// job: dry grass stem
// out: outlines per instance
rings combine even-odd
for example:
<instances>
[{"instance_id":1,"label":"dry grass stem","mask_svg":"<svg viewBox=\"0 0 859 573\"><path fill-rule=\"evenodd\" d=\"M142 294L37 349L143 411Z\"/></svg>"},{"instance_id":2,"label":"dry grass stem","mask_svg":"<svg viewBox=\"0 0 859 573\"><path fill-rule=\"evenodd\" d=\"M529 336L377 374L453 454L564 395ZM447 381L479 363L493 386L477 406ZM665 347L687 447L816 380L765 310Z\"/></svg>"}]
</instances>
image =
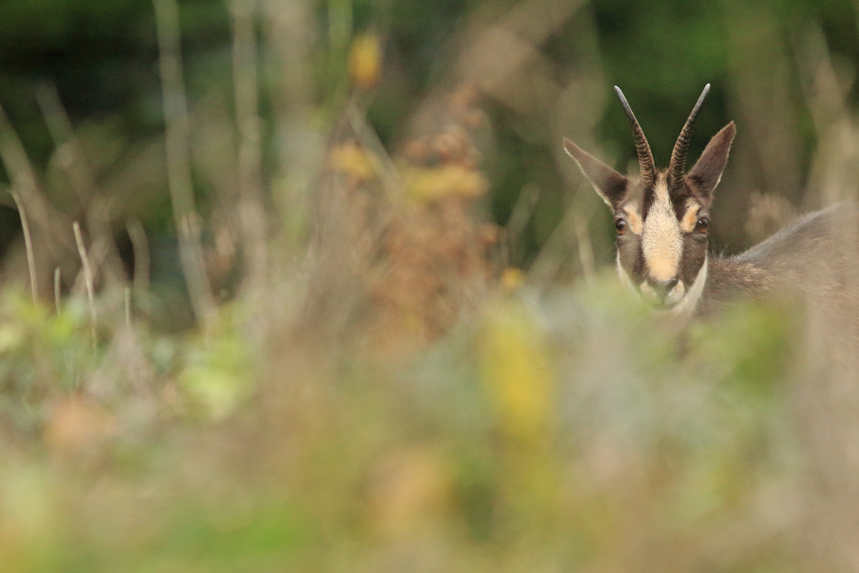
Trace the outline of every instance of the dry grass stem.
<instances>
[{"instance_id":1,"label":"dry grass stem","mask_svg":"<svg viewBox=\"0 0 859 573\"><path fill-rule=\"evenodd\" d=\"M130 331L132 328L132 321L131 298L132 296L131 287L127 286L124 289L124 297L125 319L126 326Z\"/></svg>"},{"instance_id":2,"label":"dry grass stem","mask_svg":"<svg viewBox=\"0 0 859 573\"><path fill-rule=\"evenodd\" d=\"M379 159L379 165L375 164L377 174L390 201L395 204L402 188L402 182L393 161L373 128L369 123L365 115L359 107L354 96L346 105L346 114L354 133L361 145Z\"/></svg>"},{"instance_id":3,"label":"dry grass stem","mask_svg":"<svg viewBox=\"0 0 859 573\"><path fill-rule=\"evenodd\" d=\"M90 314L91 328L91 332L94 346L97 342L97 312L95 304L94 291L94 280L92 271L84 242L81 233L79 223L75 220L73 223L73 229L79 255L82 261L84 277Z\"/></svg>"},{"instance_id":4,"label":"dry grass stem","mask_svg":"<svg viewBox=\"0 0 859 573\"><path fill-rule=\"evenodd\" d=\"M574 206L570 206L562 219L555 228L540 250L529 270L528 277L528 282L541 288L547 288L557 276L564 262L569 256L571 249L571 243L576 235L574 227L576 214Z\"/></svg>"},{"instance_id":5,"label":"dry grass stem","mask_svg":"<svg viewBox=\"0 0 859 573\"><path fill-rule=\"evenodd\" d=\"M138 302L145 299L149 289L150 265L151 267L149 244L145 230L139 219L133 219L127 222L126 227L132 246L134 262L134 267L133 286Z\"/></svg>"},{"instance_id":6,"label":"dry grass stem","mask_svg":"<svg viewBox=\"0 0 859 573\"><path fill-rule=\"evenodd\" d=\"M582 274L587 282L591 283L593 280L595 269L593 249L588 228L587 218L584 217L578 209L573 209L574 213L573 215L572 226L575 234L578 254Z\"/></svg>"},{"instance_id":7,"label":"dry grass stem","mask_svg":"<svg viewBox=\"0 0 859 573\"><path fill-rule=\"evenodd\" d=\"M531 218L541 191L537 185L530 184L523 187L510 214L506 227L506 237L508 250L510 254L510 264L514 264L521 263L519 253L523 250L520 246L520 239Z\"/></svg>"},{"instance_id":8,"label":"dry grass stem","mask_svg":"<svg viewBox=\"0 0 859 573\"><path fill-rule=\"evenodd\" d=\"M217 320L216 310L211 288L205 269L200 233L194 202L189 150L190 126L182 72L178 7L175 0L154 0L160 60L160 67L166 127L166 150L168 182L179 243L180 258L187 284L193 312L199 322L212 327Z\"/></svg>"},{"instance_id":9,"label":"dry grass stem","mask_svg":"<svg viewBox=\"0 0 859 573\"><path fill-rule=\"evenodd\" d=\"M37 277L36 270L35 258L26 210L17 192L11 192L13 199L18 209L24 236L26 253L30 278L31 293L34 304L38 301Z\"/></svg>"},{"instance_id":10,"label":"dry grass stem","mask_svg":"<svg viewBox=\"0 0 859 573\"><path fill-rule=\"evenodd\" d=\"M61 269L57 267L54 272L54 296L55 308L57 315L61 314Z\"/></svg>"}]
</instances>

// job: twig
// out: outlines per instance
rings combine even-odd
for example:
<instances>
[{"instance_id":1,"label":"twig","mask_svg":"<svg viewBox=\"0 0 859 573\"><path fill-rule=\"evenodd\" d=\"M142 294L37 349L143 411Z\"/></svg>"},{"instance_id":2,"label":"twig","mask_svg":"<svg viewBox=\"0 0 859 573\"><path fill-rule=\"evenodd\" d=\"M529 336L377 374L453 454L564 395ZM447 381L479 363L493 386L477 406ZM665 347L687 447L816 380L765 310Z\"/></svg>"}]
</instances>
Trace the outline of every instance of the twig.
<instances>
[{"instance_id":1,"label":"twig","mask_svg":"<svg viewBox=\"0 0 859 573\"><path fill-rule=\"evenodd\" d=\"M24 236L26 253L30 278L31 293L34 304L37 304L37 292L38 294L35 259L26 210L17 192L11 193L19 212Z\"/></svg>"},{"instance_id":2,"label":"twig","mask_svg":"<svg viewBox=\"0 0 859 573\"><path fill-rule=\"evenodd\" d=\"M215 306L210 284L204 267L199 227L194 203L189 151L190 125L182 76L180 37L178 8L175 0L153 0L155 11L159 49L164 113L166 125L166 151L168 183L179 244L180 258L187 284L193 312L198 320L205 326L213 326L216 319Z\"/></svg>"},{"instance_id":3,"label":"twig","mask_svg":"<svg viewBox=\"0 0 859 573\"><path fill-rule=\"evenodd\" d=\"M94 288L92 272L78 222L74 220L73 225L73 230L79 254L82 262L91 321L91 330L94 347L97 342L96 328L97 330L97 313L94 298Z\"/></svg>"}]
</instances>

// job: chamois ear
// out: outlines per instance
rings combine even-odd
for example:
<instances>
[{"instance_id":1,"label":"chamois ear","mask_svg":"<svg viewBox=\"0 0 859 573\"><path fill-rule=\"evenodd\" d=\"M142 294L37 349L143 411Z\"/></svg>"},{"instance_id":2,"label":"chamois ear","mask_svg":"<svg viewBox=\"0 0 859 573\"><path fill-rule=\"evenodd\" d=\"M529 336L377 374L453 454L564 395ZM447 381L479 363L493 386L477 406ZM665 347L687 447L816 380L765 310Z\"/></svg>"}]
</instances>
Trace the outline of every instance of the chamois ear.
<instances>
[{"instance_id":1,"label":"chamois ear","mask_svg":"<svg viewBox=\"0 0 859 573\"><path fill-rule=\"evenodd\" d=\"M619 173L580 148L565 137L563 141L565 151L575 160L585 175L593 185L600 196L612 209L616 209L624 196L629 182L628 178Z\"/></svg>"},{"instance_id":2,"label":"chamois ear","mask_svg":"<svg viewBox=\"0 0 859 573\"><path fill-rule=\"evenodd\" d=\"M726 166L732 142L736 132L735 124L731 122L712 138L699 159L686 177L687 182L693 190L705 196L709 197L720 181L723 171Z\"/></svg>"}]
</instances>

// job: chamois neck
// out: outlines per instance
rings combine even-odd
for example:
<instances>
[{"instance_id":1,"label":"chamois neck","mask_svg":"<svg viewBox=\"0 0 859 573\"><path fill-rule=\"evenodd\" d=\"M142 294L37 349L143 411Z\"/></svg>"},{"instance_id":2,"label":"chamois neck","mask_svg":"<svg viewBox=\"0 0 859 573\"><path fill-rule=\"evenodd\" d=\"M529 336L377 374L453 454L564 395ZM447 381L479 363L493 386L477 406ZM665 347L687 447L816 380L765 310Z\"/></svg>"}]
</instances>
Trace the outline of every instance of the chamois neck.
<instances>
[{"instance_id":1,"label":"chamois neck","mask_svg":"<svg viewBox=\"0 0 859 573\"><path fill-rule=\"evenodd\" d=\"M769 272L751 262L741 260L736 257L726 257L709 254L709 267L703 295L697 309L697 314L708 314L728 302L742 298L756 298L768 295L773 291L773 278Z\"/></svg>"}]
</instances>

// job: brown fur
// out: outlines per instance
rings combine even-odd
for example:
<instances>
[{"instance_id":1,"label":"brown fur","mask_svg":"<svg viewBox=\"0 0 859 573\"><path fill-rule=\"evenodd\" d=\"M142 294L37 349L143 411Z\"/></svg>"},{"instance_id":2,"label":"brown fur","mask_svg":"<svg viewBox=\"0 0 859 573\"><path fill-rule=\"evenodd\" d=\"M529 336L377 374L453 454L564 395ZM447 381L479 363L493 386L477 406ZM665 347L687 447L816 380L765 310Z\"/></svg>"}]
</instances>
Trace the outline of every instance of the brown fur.
<instances>
[{"instance_id":1,"label":"brown fur","mask_svg":"<svg viewBox=\"0 0 859 573\"><path fill-rule=\"evenodd\" d=\"M842 318L859 326L859 318L853 310L859 302L859 210L855 204L839 204L824 210L811 213L745 252L732 257L710 257L707 283L698 308L698 314L706 314L737 298L782 299L821 309L843 308L848 315Z\"/></svg>"}]
</instances>

